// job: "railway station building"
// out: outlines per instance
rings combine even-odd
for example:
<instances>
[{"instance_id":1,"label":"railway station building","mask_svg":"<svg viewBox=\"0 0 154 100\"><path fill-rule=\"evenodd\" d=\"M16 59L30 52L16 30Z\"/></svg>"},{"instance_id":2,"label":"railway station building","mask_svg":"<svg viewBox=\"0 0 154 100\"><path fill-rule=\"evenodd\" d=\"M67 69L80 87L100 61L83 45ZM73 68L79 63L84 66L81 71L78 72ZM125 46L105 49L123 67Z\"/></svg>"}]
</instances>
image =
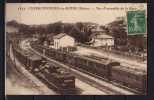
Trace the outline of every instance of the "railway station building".
<instances>
[{"instance_id":1,"label":"railway station building","mask_svg":"<svg viewBox=\"0 0 154 100\"><path fill-rule=\"evenodd\" d=\"M75 39L74 38L70 36L65 33L61 33L55 36L53 36L54 46L55 49L58 49L66 47L74 47L75 45Z\"/></svg>"}]
</instances>

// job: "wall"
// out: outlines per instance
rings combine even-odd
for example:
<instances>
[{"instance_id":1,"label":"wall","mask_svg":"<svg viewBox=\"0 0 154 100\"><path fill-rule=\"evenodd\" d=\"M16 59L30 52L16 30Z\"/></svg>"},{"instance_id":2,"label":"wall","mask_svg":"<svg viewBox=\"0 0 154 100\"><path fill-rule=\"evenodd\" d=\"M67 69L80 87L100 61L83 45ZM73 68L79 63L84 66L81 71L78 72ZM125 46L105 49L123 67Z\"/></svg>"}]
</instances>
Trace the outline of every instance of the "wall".
<instances>
[{"instance_id":1,"label":"wall","mask_svg":"<svg viewBox=\"0 0 154 100\"><path fill-rule=\"evenodd\" d=\"M93 45L93 46L97 47L95 46L107 46L105 45L110 46L114 46L114 40L112 39L95 39L95 41Z\"/></svg>"},{"instance_id":2,"label":"wall","mask_svg":"<svg viewBox=\"0 0 154 100\"><path fill-rule=\"evenodd\" d=\"M54 39L54 48L56 49L60 49L58 48L63 47L74 46L75 45L75 41L74 38L73 38L69 36L65 36L60 39Z\"/></svg>"}]
</instances>

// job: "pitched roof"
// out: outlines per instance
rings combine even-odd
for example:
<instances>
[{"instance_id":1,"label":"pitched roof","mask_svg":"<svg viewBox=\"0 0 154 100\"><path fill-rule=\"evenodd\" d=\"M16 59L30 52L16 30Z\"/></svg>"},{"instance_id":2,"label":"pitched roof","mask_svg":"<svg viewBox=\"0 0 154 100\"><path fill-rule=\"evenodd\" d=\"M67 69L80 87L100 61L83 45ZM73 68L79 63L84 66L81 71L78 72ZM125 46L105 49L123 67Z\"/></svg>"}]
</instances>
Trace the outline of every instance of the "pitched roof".
<instances>
[{"instance_id":1,"label":"pitched roof","mask_svg":"<svg viewBox=\"0 0 154 100\"><path fill-rule=\"evenodd\" d=\"M99 35L95 38L100 39L104 38L107 39L114 38L112 36L105 34L101 34Z\"/></svg>"},{"instance_id":2,"label":"pitched roof","mask_svg":"<svg viewBox=\"0 0 154 100\"><path fill-rule=\"evenodd\" d=\"M92 39L93 37L99 39L107 38L108 39L113 38L113 37L104 33L95 33L91 34Z\"/></svg>"},{"instance_id":3,"label":"pitched roof","mask_svg":"<svg viewBox=\"0 0 154 100\"><path fill-rule=\"evenodd\" d=\"M91 30L94 32L104 32L105 30L99 27L97 27Z\"/></svg>"},{"instance_id":4,"label":"pitched roof","mask_svg":"<svg viewBox=\"0 0 154 100\"><path fill-rule=\"evenodd\" d=\"M68 34L62 33L59 34L52 37L55 39L59 39L67 35Z\"/></svg>"},{"instance_id":5,"label":"pitched roof","mask_svg":"<svg viewBox=\"0 0 154 100\"><path fill-rule=\"evenodd\" d=\"M33 61L43 60L42 59L40 56L36 55L32 55L28 57L30 58L28 59L31 59Z\"/></svg>"}]
</instances>

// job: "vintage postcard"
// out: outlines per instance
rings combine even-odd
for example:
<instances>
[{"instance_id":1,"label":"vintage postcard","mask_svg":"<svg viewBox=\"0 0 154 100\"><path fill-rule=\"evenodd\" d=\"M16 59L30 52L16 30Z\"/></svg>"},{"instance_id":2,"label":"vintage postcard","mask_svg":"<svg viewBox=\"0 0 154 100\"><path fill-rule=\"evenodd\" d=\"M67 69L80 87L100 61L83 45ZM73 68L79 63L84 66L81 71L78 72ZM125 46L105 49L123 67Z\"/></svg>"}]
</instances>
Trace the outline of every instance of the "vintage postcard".
<instances>
[{"instance_id":1,"label":"vintage postcard","mask_svg":"<svg viewBox=\"0 0 154 100\"><path fill-rule=\"evenodd\" d=\"M5 73L5 86L6 95L146 95L147 93L147 20L147 3L69 3L7 3L5 11L6 15L5 26L5 56L6 60L5 65L6 72Z\"/></svg>"}]
</instances>

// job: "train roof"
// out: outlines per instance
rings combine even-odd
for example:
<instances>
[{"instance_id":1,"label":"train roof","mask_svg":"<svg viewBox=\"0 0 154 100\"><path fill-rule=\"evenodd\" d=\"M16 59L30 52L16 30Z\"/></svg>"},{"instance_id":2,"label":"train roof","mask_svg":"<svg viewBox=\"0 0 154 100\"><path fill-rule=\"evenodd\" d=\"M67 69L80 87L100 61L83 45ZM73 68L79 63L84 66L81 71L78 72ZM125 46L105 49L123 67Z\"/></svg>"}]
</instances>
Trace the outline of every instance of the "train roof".
<instances>
[{"instance_id":1,"label":"train roof","mask_svg":"<svg viewBox=\"0 0 154 100\"><path fill-rule=\"evenodd\" d=\"M28 57L29 59L34 61L38 60L42 60L42 57L34 54Z\"/></svg>"},{"instance_id":2,"label":"train roof","mask_svg":"<svg viewBox=\"0 0 154 100\"><path fill-rule=\"evenodd\" d=\"M93 55L87 56L89 55L83 56L78 55L81 57L88 60L93 61L97 63L98 63L102 64L107 65L113 62L117 62L110 59L101 57L100 59L100 57L96 58L96 56L91 56ZM120 66L120 63L119 64Z\"/></svg>"},{"instance_id":3,"label":"train roof","mask_svg":"<svg viewBox=\"0 0 154 100\"><path fill-rule=\"evenodd\" d=\"M20 48L16 48L15 50L19 53L23 55L24 56L31 56L33 54L28 51L24 50L23 50Z\"/></svg>"},{"instance_id":4,"label":"train roof","mask_svg":"<svg viewBox=\"0 0 154 100\"><path fill-rule=\"evenodd\" d=\"M27 51L21 51L23 52L25 56L31 56L33 54L31 52Z\"/></svg>"},{"instance_id":5,"label":"train roof","mask_svg":"<svg viewBox=\"0 0 154 100\"><path fill-rule=\"evenodd\" d=\"M75 77L73 75L69 73L65 74L53 73L51 74L58 78L66 78Z\"/></svg>"},{"instance_id":6,"label":"train roof","mask_svg":"<svg viewBox=\"0 0 154 100\"><path fill-rule=\"evenodd\" d=\"M69 73L66 69L60 68L56 70L58 71L57 72L61 73L62 74L68 74Z\"/></svg>"},{"instance_id":7,"label":"train roof","mask_svg":"<svg viewBox=\"0 0 154 100\"><path fill-rule=\"evenodd\" d=\"M107 65L111 63L116 63L114 62L119 63L115 61L107 58L93 55L84 55L86 56L76 54L74 53L69 53L69 55L72 55L77 57L77 56L87 60L93 61L97 63L104 64L102 65ZM52 48L51 50L55 50L57 52L61 53L61 51L56 50ZM45 48L48 48L44 46L42 46ZM66 54L68 53L64 52L62 53L66 53ZM119 64L120 66L120 63Z\"/></svg>"},{"instance_id":8,"label":"train roof","mask_svg":"<svg viewBox=\"0 0 154 100\"><path fill-rule=\"evenodd\" d=\"M47 66L51 68L51 67L58 68L60 67L55 64L50 62L48 62L44 65Z\"/></svg>"},{"instance_id":9,"label":"train roof","mask_svg":"<svg viewBox=\"0 0 154 100\"><path fill-rule=\"evenodd\" d=\"M17 52L23 55L24 56L26 56L28 54L19 48L15 48L16 52Z\"/></svg>"},{"instance_id":10,"label":"train roof","mask_svg":"<svg viewBox=\"0 0 154 100\"><path fill-rule=\"evenodd\" d=\"M147 74L143 71L132 68L124 66L114 66L113 69L115 70L122 71L127 73L131 73L137 75L143 75Z\"/></svg>"}]
</instances>

